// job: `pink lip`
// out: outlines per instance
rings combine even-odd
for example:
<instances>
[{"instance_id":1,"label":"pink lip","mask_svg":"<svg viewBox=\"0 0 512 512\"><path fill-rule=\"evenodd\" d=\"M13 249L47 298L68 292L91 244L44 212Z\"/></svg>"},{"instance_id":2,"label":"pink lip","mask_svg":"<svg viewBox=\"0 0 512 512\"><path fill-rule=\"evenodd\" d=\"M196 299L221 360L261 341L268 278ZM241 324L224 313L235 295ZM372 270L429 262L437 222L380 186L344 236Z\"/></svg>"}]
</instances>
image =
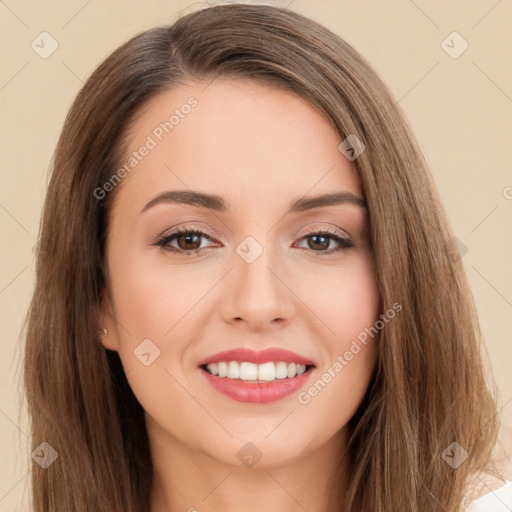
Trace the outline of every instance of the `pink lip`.
<instances>
[{"instance_id":1,"label":"pink lip","mask_svg":"<svg viewBox=\"0 0 512 512\"><path fill-rule=\"evenodd\" d=\"M279 400L300 389L308 379L313 370L311 369L300 375L292 378L279 379L269 382L258 383L254 382L244 381L240 379L230 379L226 377L220 377L212 375L205 370L201 369L201 372L212 386L217 390L229 397L240 402L261 403L267 403Z\"/></svg>"},{"instance_id":2,"label":"pink lip","mask_svg":"<svg viewBox=\"0 0 512 512\"><path fill-rule=\"evenodd\" d=\"M291 363L292 362L305 365L314 365L314 362L290 351L278 348L268 348L257 352L246 348L237 348L239 349L230 350L218 353L208 357L198 363L198 366L206 365L212 363L235 361L243 362L244 361L259 364L267 362L276 362L283 361Z\"/></svg>"},{"instance_id":3,"label":"pink lip","mask_svg":"<svg viewBox=\"0 0 512 512\"><path fill-rule=\"evenodd\" d=\"M292 378L279 379L269 382L253 382L214 376L201 367L201 372L212 386L220 392L233 399L241 402L260 403L266 403L279 400L300 389L308 379L312 372L312 368L302 374ZM226 361L250 362L256 364L284 361L290 363L295 363L308 366L315 366L312 361L290 351L277 348L268 348L257 352L244 348L233 349L215 354L199 362L198 367L204 366L211 363Z\"/></svg>"}]
</instances>

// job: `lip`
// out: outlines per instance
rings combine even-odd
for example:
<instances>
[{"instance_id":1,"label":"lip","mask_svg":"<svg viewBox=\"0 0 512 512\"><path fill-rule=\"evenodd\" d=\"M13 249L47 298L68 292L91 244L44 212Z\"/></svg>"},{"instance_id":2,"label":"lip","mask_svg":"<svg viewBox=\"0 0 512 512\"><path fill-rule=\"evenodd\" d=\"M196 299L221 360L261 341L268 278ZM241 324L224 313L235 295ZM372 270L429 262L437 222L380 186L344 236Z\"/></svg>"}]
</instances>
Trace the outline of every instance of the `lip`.
<instances>
[{"instance_id":1,"label":"lip","mask_svg":"<svg viewBox=\"0 0 512 512\"><path fill-rule=\"evenodd\" d=\"M206 358L198 363L198 367L211 386L231 399L241 402L258 403L267 403L279 400L300 389L309 378L316 365L313 361L293 352L275 347L271 347L260 351L255 351L245 348L241 348L220 352ZM248 362L256 364L262 364L268 362L277 362L282 361L309 366L306 372L293 378L278 379L268 382L252 382L239 379L232 379L212 375L204 368L207 364L215 363L228 361Z\"/></svg>"},{"instance_id":2,"label":"lip","mask_svg":"<svg viewBox=\"0 0 512 512\"><path fill-rule=\"evenodd\" d=\"M229 361L250 362L256 364L262 364L268 362L277 362L282 361L312 366L316 366L313 361L293 352L275 347L271 347L260 351L255 351L245 348L241 348L220 352L206 358L198 363L198 367L212 363L216 363L224 361Z\"/></svg>"},{"instance_id":3,"label":"lip","mask_svg":"<svg viewBox=\"0 0 512 512\"><path fill-rule=\"evenodd\" d=\"M240 402L257 403L267 403L279 400L299 390L306 382L315 368L310 368L304 373L293 378L277 379L273 381L260 383L215 376L200 367L201 372L210 384L218 391L232 399Z\"/></svg>"}]
</instances>

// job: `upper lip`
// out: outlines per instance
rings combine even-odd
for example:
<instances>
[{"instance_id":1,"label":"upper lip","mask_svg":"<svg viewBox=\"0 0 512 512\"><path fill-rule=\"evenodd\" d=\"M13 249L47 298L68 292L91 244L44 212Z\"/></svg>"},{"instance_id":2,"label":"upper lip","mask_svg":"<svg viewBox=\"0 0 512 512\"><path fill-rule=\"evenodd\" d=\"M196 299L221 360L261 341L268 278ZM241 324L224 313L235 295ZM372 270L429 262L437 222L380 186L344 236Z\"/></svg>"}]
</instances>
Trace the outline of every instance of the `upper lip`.
<instances>
[{"instance_id":1,"label":"upper lip","mask_svg":"<svg viewBox=\"0 0 512 512\"><path fill-rule=\"evenodd\" d=\"M226 361L243 361L258 364L269 362L276 362L283 361L287 362L314 366L314 362L294 352L274 347L258 351L254 351L246 348L241 348L220 352L210 356L204 359L197 364L199 366Z\"/></svg>"}]
</instances>

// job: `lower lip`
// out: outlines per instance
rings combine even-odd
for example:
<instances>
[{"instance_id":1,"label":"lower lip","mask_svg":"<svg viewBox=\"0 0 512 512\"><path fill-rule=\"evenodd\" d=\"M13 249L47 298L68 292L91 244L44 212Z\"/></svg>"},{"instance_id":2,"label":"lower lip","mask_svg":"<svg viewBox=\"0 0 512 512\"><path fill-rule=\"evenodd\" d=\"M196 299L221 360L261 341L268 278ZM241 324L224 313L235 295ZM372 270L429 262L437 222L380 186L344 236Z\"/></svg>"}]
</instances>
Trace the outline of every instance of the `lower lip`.
<instances>
[{"instance_id":1,"label":"lower lip","mask_svg":"<svg viewBox=\"0 0 512 512\"><path fill-rule=\"evenodd\" d=\"M214 376L205 370L200 369L210 384L217 390L236 401L254 403L267 403L276 401L281 399L300 389L308 379L314 368L310 368L309 370L302 374L292 378L279 379L269 382L257 383L224 377Z\"/></svg>"}]
</instances>

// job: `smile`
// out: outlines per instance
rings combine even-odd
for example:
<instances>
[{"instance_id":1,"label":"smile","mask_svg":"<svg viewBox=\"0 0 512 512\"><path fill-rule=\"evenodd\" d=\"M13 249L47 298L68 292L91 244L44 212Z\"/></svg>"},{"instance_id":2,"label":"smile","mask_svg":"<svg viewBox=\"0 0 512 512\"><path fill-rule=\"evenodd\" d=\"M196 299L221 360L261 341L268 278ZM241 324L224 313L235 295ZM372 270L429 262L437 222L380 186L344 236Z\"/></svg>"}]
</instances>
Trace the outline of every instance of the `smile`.
<instances>
[{"instance_id":1,"label":"smile","mask_svg":"<svg viewBox=\"0 0 512 512\"><path fill-rule=\"evenodd\" d=\"M242 402L261 403L267 403L279 400L300 389L309 378L315 365L312 361L292 352L277 348L270 348L257 352L243 348L239 348L214 355L200 362L198 368L211 386L231 399Z\"/></svg>"}]
</instances>

